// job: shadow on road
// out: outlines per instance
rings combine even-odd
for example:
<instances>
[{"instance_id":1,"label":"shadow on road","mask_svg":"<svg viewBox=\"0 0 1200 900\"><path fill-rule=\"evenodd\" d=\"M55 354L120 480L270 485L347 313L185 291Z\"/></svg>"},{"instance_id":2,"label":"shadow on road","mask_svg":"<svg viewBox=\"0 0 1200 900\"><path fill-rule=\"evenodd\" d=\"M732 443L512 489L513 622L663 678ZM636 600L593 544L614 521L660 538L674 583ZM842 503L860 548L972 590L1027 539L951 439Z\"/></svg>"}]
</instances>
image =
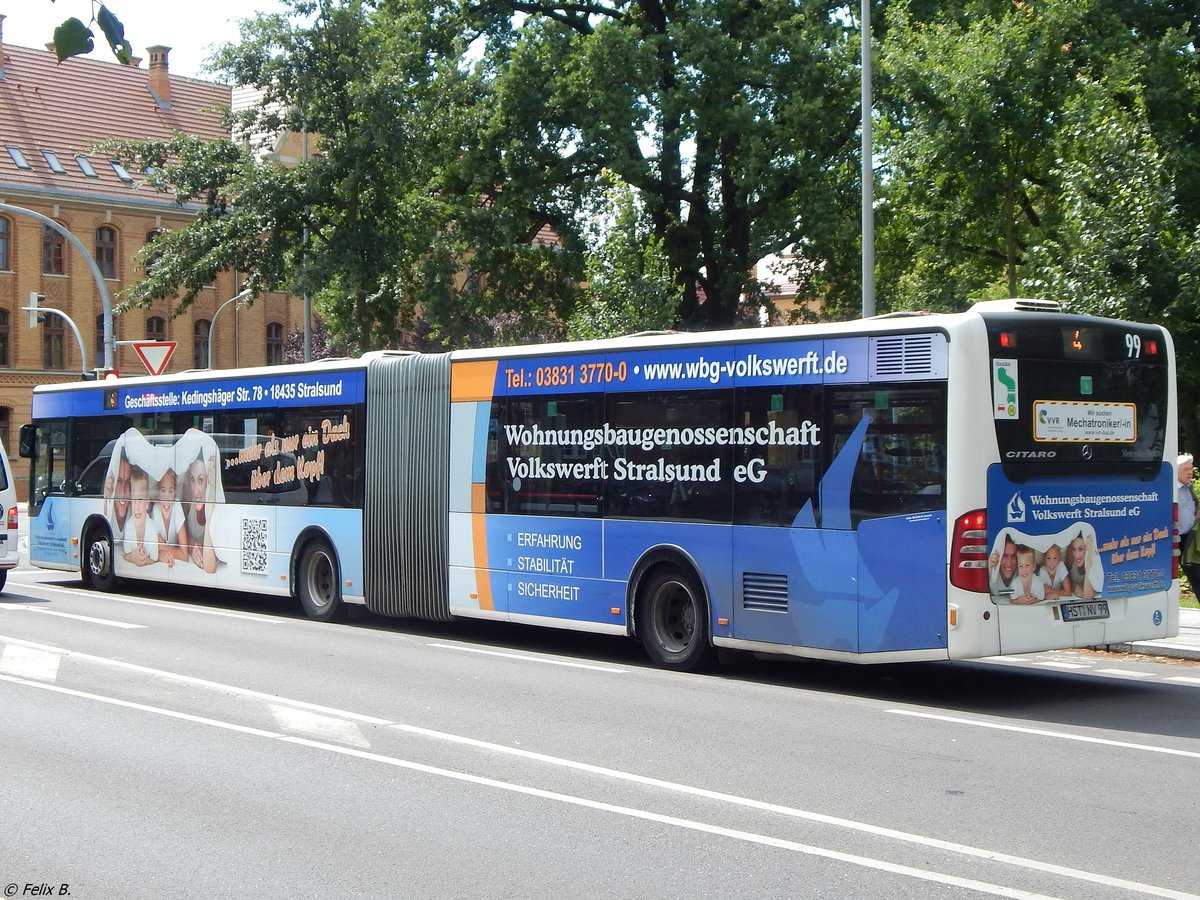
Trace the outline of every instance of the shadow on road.
<instances>
[{"instance_id":1,"label":"shadow on road","mask_svg":"<svg viewBox=\"0 0 1200 900\"><path fill-rule=\"evenodd\" d=\"M704 674L708 677L932 708L951 714L999 716L1039 726L1069 726L1185 738L1200 738L1200 685L1173 684L1160 679L1174 674L1200 677L1200 665L1161 663L1163 675L1142 681L1093 674L1093 669L1147 666L1153 663L1116 654L1073 653L1071 659L1093 664L1087 669L1060 671L1018 664L983 661L861 665L797 659L761 660L744 653L722 653L722 664ZM619 637L465 619L445 623L380 617L359 606L350 606L342 626L474 645L495 651L549 654L583 662L634 667L657 673L636 641ZM305 620L298 603L285 597L229 592L218 595L207 589L132 583L121 586L122 593L177 603ZM11 583L1 602L44 603L44 598L26 597ZM38 580L48 586L79 589L79 579ZM336 627L313 622L313 627Z\"/></svg>"}]
</instances>

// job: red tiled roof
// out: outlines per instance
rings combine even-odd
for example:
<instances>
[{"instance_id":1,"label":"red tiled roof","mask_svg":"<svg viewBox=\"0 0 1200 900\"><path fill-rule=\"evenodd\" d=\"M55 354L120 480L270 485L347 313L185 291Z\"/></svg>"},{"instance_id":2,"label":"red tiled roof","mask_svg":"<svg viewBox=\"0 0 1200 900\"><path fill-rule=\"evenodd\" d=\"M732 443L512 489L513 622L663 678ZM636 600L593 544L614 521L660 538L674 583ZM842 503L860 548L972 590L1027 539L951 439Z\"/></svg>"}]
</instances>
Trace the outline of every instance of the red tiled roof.
<instances>
[{"instance_id":1,"label":"red tiled roof","mask_svg":"<svg viewBox=\"0 0 1200 900\"><path fill-rule=\"evenodd\" d=\"M170 76L170 105L164 109L149 90L150 74L145 68L135 68L101 60L75 57L58 64L54 52L3 44L0 53L0 190L26 190L34 193L83 195L128 200L164 199L162 195L125 183L113 169L108 154L88 153L90 145L108 139L168 139L178 133L213 139L230 137L223 118L231 103L231 87L179 76ZM76 154L87 155L98 177L87 177L75 161ZM20 169L3 146L18 147L31 169ZM67 173L55 174L41 151L52 150ZM130 170L136 182L141 173Z\"/></svg>"}]
</instances>

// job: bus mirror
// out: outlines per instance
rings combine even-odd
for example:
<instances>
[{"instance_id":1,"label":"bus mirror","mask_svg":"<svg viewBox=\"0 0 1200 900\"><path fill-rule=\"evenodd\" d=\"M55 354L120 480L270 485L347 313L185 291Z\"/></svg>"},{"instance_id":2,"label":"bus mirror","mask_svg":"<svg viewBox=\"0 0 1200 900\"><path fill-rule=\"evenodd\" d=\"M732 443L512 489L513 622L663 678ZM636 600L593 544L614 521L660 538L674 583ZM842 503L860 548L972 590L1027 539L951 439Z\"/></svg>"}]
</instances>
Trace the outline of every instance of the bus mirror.
<instances>
[{"instance_id":1,"label":"bus mirror","mask_svg":"<svg viewBox=\"0 0 1200 900\"><path fill-rule=\"evenodd\" d=\"M33 424L26 424L21 426L19 433L19 456L23 458L30 458L34 456L36 445L36 432Z\"/></svg>"}]
</instances>

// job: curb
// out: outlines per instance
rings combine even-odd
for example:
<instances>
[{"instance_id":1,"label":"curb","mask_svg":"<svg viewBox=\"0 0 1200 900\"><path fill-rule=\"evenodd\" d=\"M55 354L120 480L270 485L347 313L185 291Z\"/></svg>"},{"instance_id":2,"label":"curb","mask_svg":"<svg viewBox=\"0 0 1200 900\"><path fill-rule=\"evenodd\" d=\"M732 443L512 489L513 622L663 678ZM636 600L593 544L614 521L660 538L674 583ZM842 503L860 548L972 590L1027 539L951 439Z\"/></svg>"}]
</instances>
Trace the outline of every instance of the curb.
<instances>
[{"instance_id":1,"label":"curb","mask_svg":"<svg viewBox=\"0 0 1200 900\"><path fill-rule=\"evenodd\" d=\"M1176 645L1165 642L1130 642L1095 646L1089 649L1105 652L1135 654L1149 656L1200 661L1200 648L1192 646Z\"/></svg>"}]
</instances>

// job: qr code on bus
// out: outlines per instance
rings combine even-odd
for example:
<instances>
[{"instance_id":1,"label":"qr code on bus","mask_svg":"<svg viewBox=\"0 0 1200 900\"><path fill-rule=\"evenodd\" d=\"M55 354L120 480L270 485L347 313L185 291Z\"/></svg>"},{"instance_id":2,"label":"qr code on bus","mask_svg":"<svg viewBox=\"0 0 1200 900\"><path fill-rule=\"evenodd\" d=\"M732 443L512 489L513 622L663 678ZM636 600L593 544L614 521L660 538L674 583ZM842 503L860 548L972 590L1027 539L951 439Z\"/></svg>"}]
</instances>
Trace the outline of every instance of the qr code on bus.
<instances>
[{"instance_id":1,"label":"qr code on bus","mask_svg":"<svg viewBox=\"0 0 1200 900\"><path fill-rule=\"evenodd\" d=\"M243 518L241 536L241 572L266 575L268 571L268 535L267 518Z\"/></svg>"}]
</instances>

